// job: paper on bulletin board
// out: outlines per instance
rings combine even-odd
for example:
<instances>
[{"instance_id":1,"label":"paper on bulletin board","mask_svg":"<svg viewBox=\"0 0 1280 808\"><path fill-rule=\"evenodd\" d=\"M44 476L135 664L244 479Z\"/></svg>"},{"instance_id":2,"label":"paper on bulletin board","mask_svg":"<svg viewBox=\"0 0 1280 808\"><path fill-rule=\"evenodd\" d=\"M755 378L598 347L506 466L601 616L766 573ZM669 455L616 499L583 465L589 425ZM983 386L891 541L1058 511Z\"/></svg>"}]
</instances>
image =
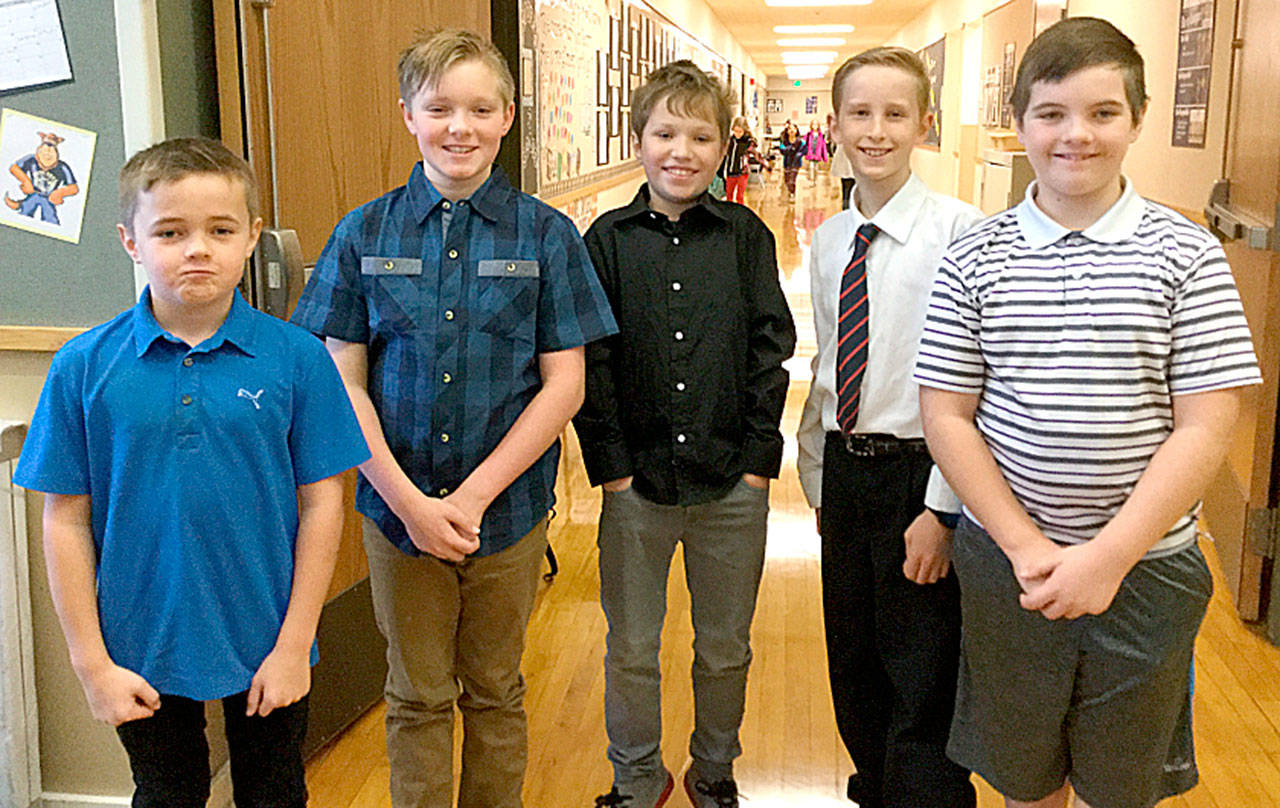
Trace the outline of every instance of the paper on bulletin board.
<instances>
[{"instance_id":1,"label":"paper on bulletin board","mask_svg":"<svg viewBox=\"0 0 1280 808\"><path fill-rule=\"evenodd\" d=\"M0 116L0 224L74 243L79 243L97 135L93 131L23 113L13 109L2 109Z\"/></svg>"},{"instance_id":2,"label":"paper on bulletin board","mask_svg":"<svg viewBox=\"0 0 1280 808\"><path fill-rule=\"evenodd\" d=\"M56 0L1 0L0 5L0 92L70 80L72 76L65 38Z\"/></svg>"}]
</instances>

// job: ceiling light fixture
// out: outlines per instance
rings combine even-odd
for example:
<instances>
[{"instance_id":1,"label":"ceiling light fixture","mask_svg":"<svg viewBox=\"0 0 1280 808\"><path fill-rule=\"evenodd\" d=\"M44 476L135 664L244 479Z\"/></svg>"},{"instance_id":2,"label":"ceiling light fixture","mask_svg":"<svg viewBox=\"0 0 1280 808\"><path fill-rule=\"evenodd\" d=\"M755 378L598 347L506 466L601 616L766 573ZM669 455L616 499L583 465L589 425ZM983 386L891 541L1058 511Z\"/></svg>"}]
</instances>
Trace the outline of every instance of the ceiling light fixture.
<instances>
[{"instance_id":1,"label":"ceiling light fixture","mask_svg":"<svg viewBox=\"0 0 1280 808\"><path fill-rule=\"evenodd\" d=\"M855 29L854 25L844 24L817 24L813 25L778 25L773 28L774 33L787 35L838 33L852 33Z\"/></svg>"},{"instance_id":2,"label":"ceiling light fixture","mask_svg":"<svg viewBox=\"0 0 1280 808\"><path fill-rule=\"evenodd\" d=\"M844 38L836 37L810 37L808 38L781 38L776 40L778 47L837 47L845 45L848 41Z\"/></svg>"},{"instance_id":3,"label":"ceiling light fixture","mask_svg":"<svg viewBox=\"0 0 1280 808\"><path fill-rule=\"evenodd\" d=\"M856 6L869 5L873 0L765 0L766 6L775 7L809 7Z\"/></svg>"},{"instance_id":4,"label":"ceiling light fixture","mask_svg":"<svg viewBox=\"0 0 1280 808\"><path fill-rule=\"evenodd\" d=\"M780 54L783 65L826 65L835 62L838 57L837 51L785 51Z\"/></svg>"},{"instance_id":5,"label":"ceiling light fixture","mask_svg":"<svg viewBox=\"0 0 1280 808\"><path fill-rule=\"evenodd\" d=\"M829 65L790 65L785 68L787 77L792 80L813 79L819 79L825 77L829 68Z\"/></svg>"}]
</instances>

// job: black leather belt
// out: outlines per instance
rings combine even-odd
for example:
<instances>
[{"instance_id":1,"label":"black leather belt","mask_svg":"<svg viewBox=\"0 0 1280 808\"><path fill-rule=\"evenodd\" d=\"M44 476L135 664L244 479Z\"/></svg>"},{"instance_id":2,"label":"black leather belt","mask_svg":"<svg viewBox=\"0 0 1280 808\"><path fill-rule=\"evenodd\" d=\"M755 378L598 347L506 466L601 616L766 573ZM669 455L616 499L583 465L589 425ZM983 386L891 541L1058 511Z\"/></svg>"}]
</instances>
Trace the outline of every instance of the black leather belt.
<instances>
[{"instance_id":1,"label":"black leather belt","mask_svg":"<svg viewBox=\"0 0 1280 808\"><path fill-rule=\"evenodd\" d=\"M908 454L928 454L926 441L922 438L903 439L886 433L861 433L845 434L835 431L827 432L828 439L842 444L851 455L859 457L884 457Z\"/></svg>"}]
</instances>

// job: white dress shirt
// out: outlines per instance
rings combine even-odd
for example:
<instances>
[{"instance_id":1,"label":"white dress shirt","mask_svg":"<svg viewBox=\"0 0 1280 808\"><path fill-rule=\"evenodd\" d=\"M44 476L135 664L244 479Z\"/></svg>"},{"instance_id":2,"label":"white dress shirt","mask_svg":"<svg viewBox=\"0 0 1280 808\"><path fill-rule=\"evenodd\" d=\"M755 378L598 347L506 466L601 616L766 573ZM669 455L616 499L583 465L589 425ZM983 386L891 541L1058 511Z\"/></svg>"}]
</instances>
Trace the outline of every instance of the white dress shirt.
<instances>
[{"instance_id":1,"label":"white dress shirt","mask_svg":"<svg viewBox=\"0 0 1280 808\"><path fill-rule=\"evenodd\" d=\"M881 231L870 245L866 259L869 308L868 362L861 384L860 410L855 433L885 433L906 439L922 437L917 385L912 375L935 272L948 244L983 216L978 209L954 198L933 192L913 173L903 187L870 219ZM813 234L809 272L818 348L812 363L813 377L798 433L798 468L802 488L811 507L820 507L822 466L826 432L838 430L835 363L837 351L837 305L842 274L852 256L856 231L869 220L854 205L824 222ZM932 471L925 501L929 507L946 512L959 512L959 501L935 467Z\"/></svg>"}]
</instances>

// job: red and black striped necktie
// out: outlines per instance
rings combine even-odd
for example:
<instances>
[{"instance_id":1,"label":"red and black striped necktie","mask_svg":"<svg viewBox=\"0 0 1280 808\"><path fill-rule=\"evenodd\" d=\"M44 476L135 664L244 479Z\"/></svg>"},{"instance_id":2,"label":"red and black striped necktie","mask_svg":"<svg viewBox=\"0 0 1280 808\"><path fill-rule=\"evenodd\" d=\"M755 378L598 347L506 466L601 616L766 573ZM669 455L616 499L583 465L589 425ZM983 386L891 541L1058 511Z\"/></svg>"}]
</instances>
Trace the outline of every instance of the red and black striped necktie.
<instances>
[{"instance_id":1,"label":"red and black striped necktie","mask_svg":"<svg viewBox=\"0 0 1280 808\"><path fill-rule=\"evenodd\" d=\"M836 377L837 401L837 423L842 433L850 435L855 427L860 406L860 386L867 365L869 330L869 304L867 292L866 257L870 243L880 231L876 225L867 222L857 230L853 255L842 276L840 288Z\"/></svg>"}]
</instances>

